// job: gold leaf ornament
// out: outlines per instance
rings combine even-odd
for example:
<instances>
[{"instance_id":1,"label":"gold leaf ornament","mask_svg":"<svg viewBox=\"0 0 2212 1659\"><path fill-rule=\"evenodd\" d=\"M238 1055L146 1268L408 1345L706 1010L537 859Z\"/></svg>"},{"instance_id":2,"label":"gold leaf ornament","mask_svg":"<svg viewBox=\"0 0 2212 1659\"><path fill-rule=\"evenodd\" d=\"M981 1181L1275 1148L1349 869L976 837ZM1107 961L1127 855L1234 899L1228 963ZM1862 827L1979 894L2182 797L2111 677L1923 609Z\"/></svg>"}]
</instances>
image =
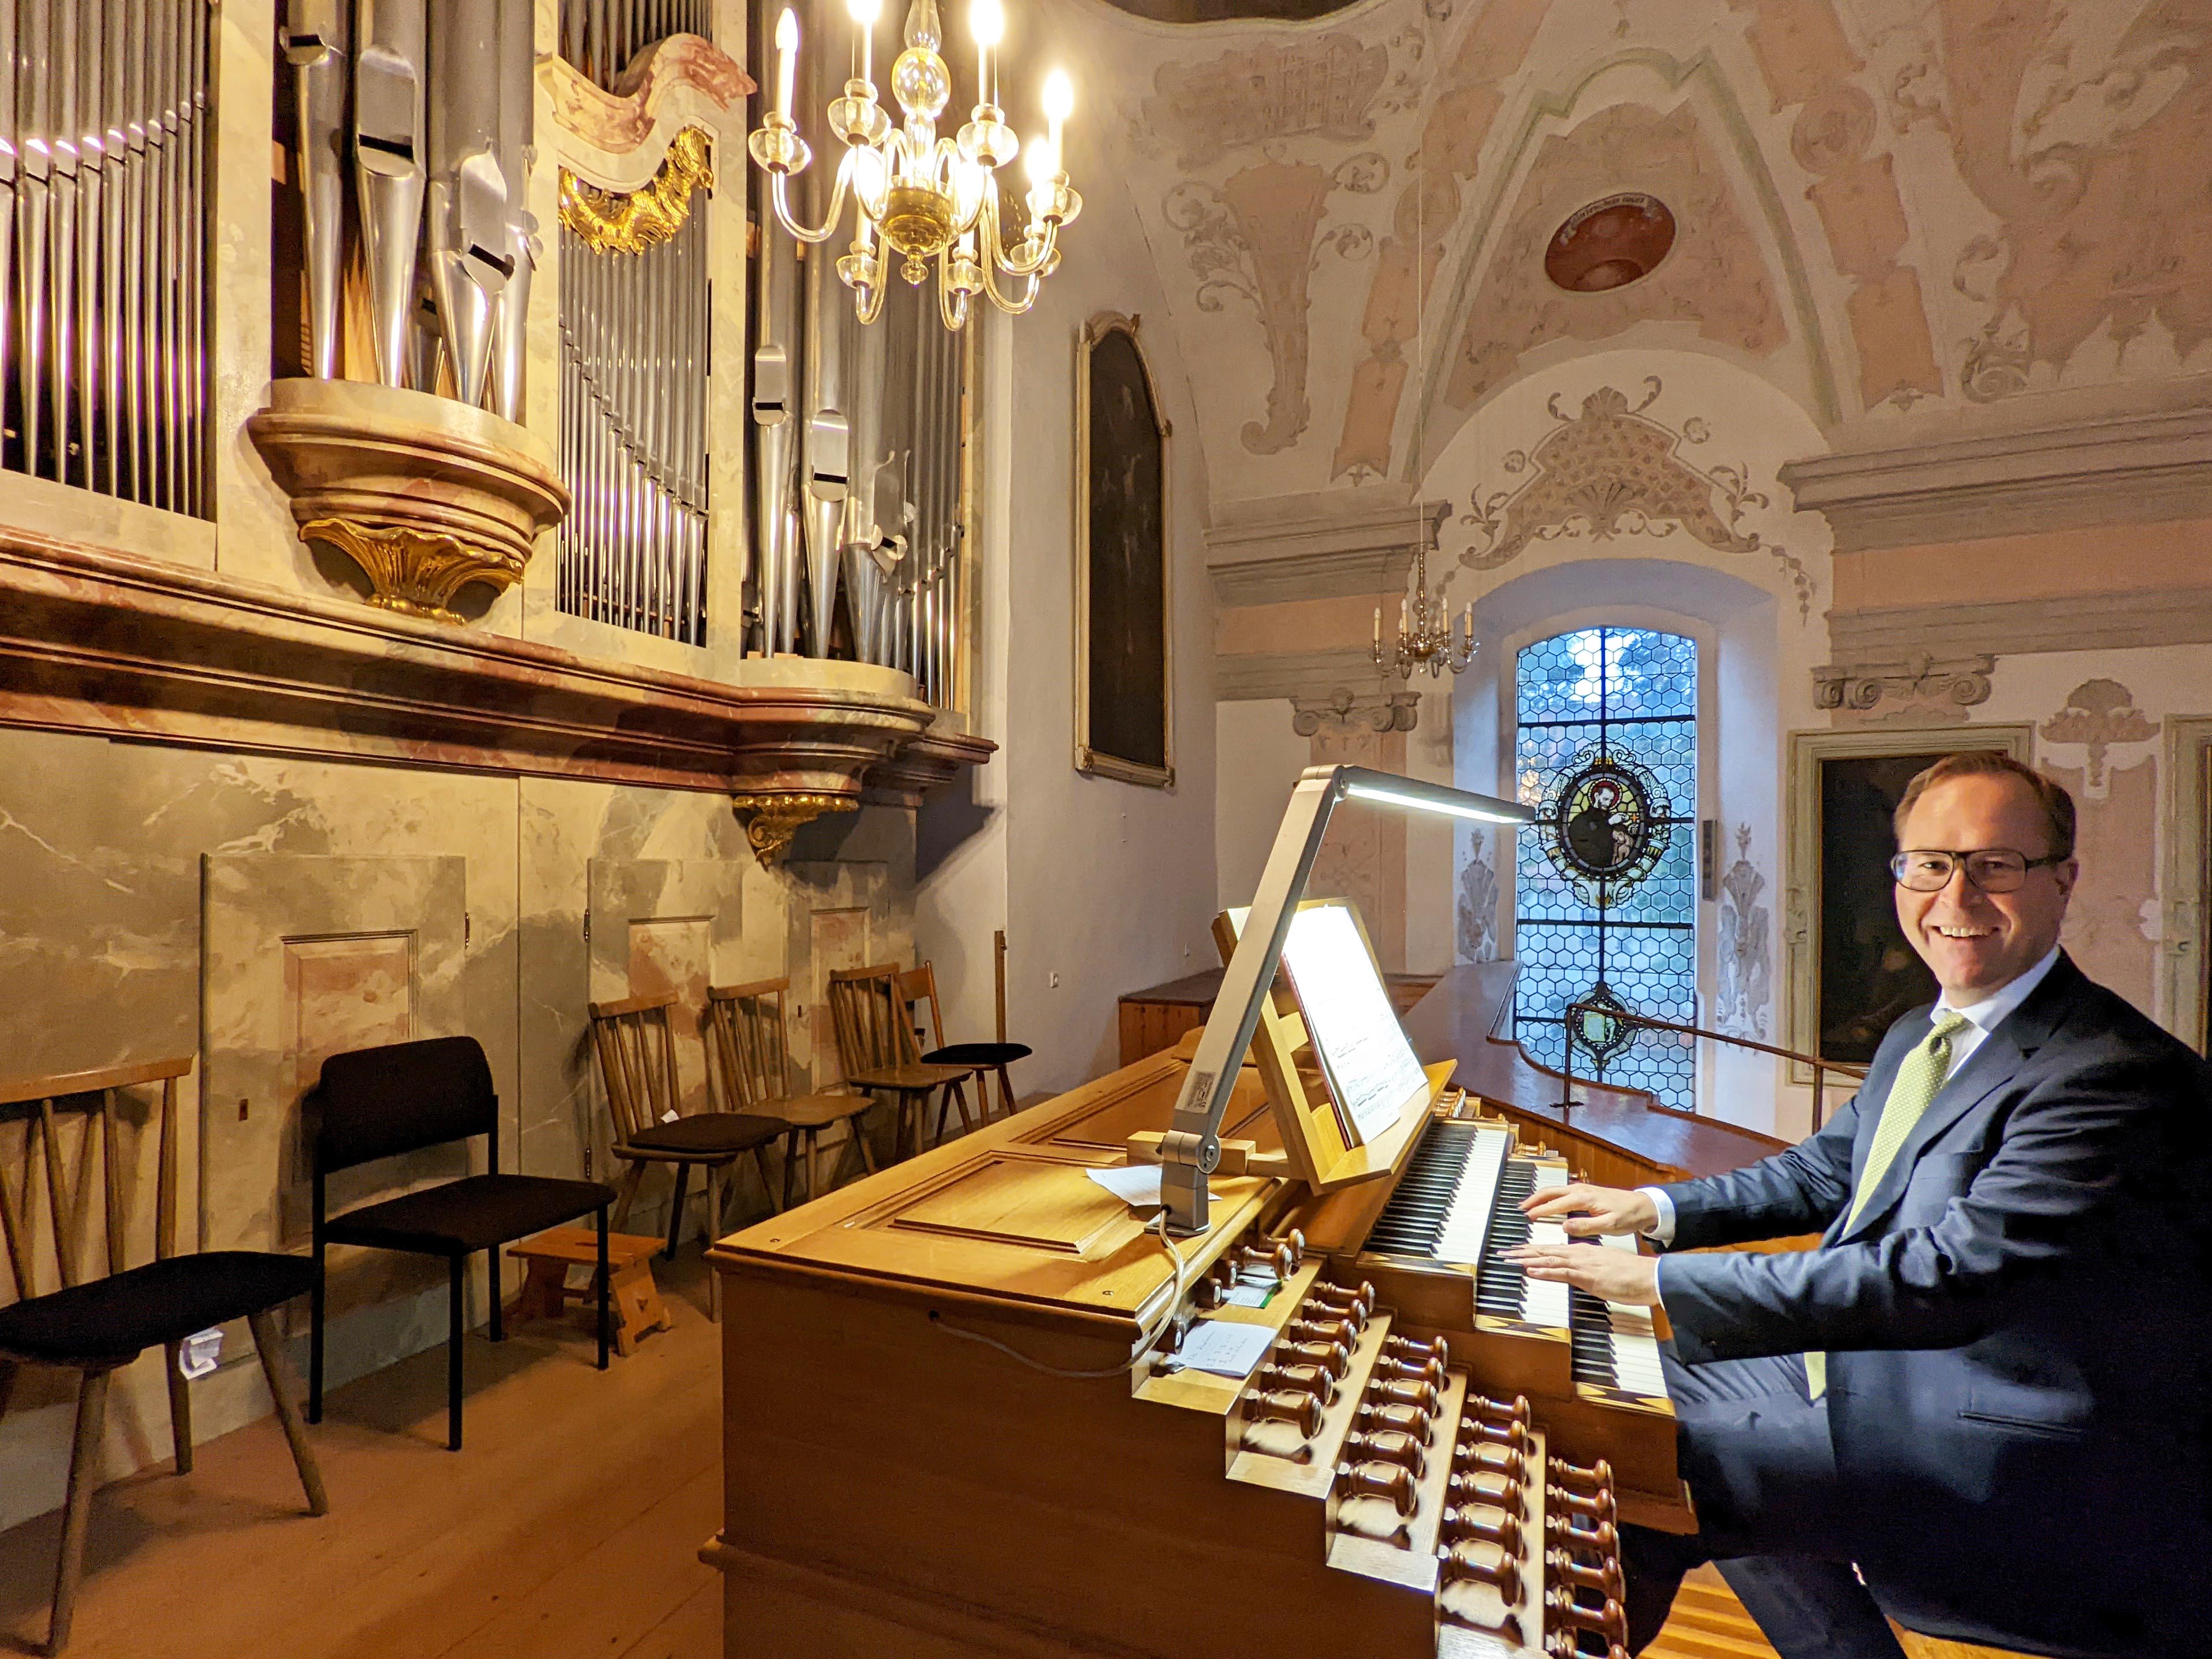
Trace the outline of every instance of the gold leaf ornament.
<instances>
[{"instance_id":1,"label":"gold leaf ornament","mask_svg":"<svg viewBox=\"0 0 2212 1659\"><path fill-rule=\"evenodd\" d=\"M560 216L562 222L593 252L637 254L672 239L689 219L694 191L713 189L714 180L709 133L703 128L692 125L678 133L650 184L637 191L623 194L599 190L564 168L560 174Z\"/></svg>"}]
</instances>

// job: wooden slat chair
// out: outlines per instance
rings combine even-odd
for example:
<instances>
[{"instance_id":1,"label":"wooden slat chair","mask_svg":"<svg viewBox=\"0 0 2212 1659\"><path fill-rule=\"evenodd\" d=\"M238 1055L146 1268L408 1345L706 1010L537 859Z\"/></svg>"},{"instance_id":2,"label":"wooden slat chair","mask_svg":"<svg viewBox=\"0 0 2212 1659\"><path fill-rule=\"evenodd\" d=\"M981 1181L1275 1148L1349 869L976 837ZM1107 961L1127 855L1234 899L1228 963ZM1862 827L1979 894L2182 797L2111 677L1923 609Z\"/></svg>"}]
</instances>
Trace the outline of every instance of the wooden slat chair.
<instances>
[{"instance_id":1,"label":"wooden slat chair","mask_svg":"<svg viewBox=\"0 0 2212 1659\"><path fill-rule=\"evenodd\" d=\"M313 1290L313 1266L304 1257L248 1250L177 1254L177 1081L194 1063L189 1056L0 1085L0 1153L21 1124L21 1174L14 1177L0 1155L0 1223L19 1300L0 1310L0 1413L3 1413L20 1365L34 1363L81 1372L75 1434L46 1650L58 1654L67 1641L82 1569L89 1501L97 1481L109 1380L150 1346L165 1350L175 1472L186 1474L193 1464L188 1384L179 1365L182 1340L195 1333L240 1318L246 1319L313 1516L328 1510L324 1486L295 1404L295 1388L270 1314L277 1305ZM125 1262L129 1231L117 1090L160 1083L154 1260L134 1267ZM94 1148L101 1163L106 1274L92 1277L79 1251L88 1240ZM52 1256L61 1289L36 1293L39 1249L33 1193L43 1174ZM60 1124L71 1115L84 1119L73 1185L68 1178Z\"/></svg>"},{"instance_id":2,"label":"wooden slat chair","mask_svg":"<svg viewBox=\"0 0 2212 1659\"><path fill-rule=\"evenodd\" d=\"M793 1093L784 999L789 982L785 977L746 984L708 988L708 1006L710 1046L726 1109L776 1119L787 1126L781 1206L793 1203L793 1177L803 1145L809 1200L822 1194L818 1143L822 1129L842 1121L868 1174L877 1168L859 1118L875 1103L866 1093L842 1092ZM834 1186L839 1168L832 1167L830 1185Z\"/></svg>"},{"instance_id":3,"label":"wooden slat chair","mask_svg":"<svg viewBox=\"0 0 2212 1659\"><path fill-rule=\"evenodd\" d=\"M992 1121L989 1085L981 1073L994 1071L999 1081L1000 1115L1012 1115L1016 1106L1006 1067L1034 1053L1028 1045L1009 1042L972 1042L946 1044L943 1042L941 1011L931 961L926 961L901 976L901 989L917 1018L922 1002L928 1006L927 1045L920 1056L923 1063L967 1066L976 1073L979 1102L984 1123Z\"/></svg>"},{"instance_id":4,"label":"wooden slat chair","mask_svg":"<svg viewBox=\"0 0 2212 1659\"><path fill-rule=\"evenodd\" d=\"M308 1420L320 1421L323 1392L327 1247L335 1243L445 1257L449 1269L447 1447L461 1449L465 1272L468 1258L481 1250L489 1255L490 1340L503 1340L500 1247L586 1215L595 1215L599 1242L598 1365L607 1369L611 1334L606 1248L607 1212L616 1193L604 1183L500 1171L498 1103L487 1058L475 1038L457 1036L384 1045L329 1055L307 1101L307 1139L311 1158L313 1252ZM329 1215L326 1179L331 1173L479 1135L486 1137L486 1170Z\"/></svg>"},{"instance_id":5,"label":"wooden slat chair","mask_svg":"<svg viewBox=\"0 0 2212 1659\"><path fill-rule=\"evenodd\" d=\"M757 1159L765 1191L775 1193L768 1149L787 1131L782 1120L746 1112L710 1110L685 1115L681 1110L671 1012L679 1000L673 992L589 1006L593 1042L610 1104L614 1133L613 1156L629 1166L622 1180L613 1225L621 1231L648 1166L664 1164L674 1170L674 1189L670 1208L666 1254L672 1257L679 1243L689 1174L695 1166L703 1170L707 1213L703 1235L710 1243L723 1220L726 1173L732 1163L750 1153ZM719 1319L720 1275L709 1274L709 1319Z\"/></svg>"},{"instance_id":6,"label":"wooden slat chair","mask_svg":"<svg viewBox=\"0 0 2212 1659\"><path fill-rule=\"evenodd\" d=\"M939 1095L939 1118L941 1129L950 1103L957 1102L964 1126L975 1127L963 1085L975 1073L973 1066L923 1063L896 963L831 971L827 983L835 1033L846 1082L856 1089L892 1096L897 1110L896 1152L901 1158L922 1149L929 1097Z\"/></svg>"}]
</instances>

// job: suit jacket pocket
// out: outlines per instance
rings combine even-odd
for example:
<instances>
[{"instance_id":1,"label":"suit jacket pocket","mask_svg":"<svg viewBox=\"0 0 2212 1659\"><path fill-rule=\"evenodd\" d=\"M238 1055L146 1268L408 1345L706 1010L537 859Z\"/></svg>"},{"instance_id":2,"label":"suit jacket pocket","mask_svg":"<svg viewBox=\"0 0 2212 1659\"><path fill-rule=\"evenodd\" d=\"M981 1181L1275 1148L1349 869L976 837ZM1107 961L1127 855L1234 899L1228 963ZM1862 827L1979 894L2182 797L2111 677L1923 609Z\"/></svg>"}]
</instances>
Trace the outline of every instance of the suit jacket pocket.
<instances>
[{"instance_id":1,"label":"suit jacket pocket","mask_svg":"<svg viewBox=\"0 0 2212 1659\"><path fill-rule=\"evenodd\" d=\"M2057 1439L2080 1439L2087 1433L2094 1403L2087 1392L2075 1389L1984 1376L1970 1382L1960 1414L1962 1419L2014 1432Z\"/></svg>"}]
</instances>

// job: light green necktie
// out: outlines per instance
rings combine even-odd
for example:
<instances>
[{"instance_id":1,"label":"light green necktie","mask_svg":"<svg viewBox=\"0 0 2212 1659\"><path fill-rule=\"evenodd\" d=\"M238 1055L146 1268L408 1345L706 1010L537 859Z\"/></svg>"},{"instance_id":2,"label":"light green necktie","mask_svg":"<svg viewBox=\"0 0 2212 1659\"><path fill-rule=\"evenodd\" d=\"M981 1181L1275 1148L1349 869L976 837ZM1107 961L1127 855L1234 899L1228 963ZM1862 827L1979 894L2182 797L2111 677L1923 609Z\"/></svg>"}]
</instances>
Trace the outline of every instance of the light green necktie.
<instances>
[{"instance_id":1,"label":"light green necktie","mask_svg":"<svg viewBox=\"0 0 2212 1659\"><path fill-rule=\"evenodd\" d=\"M1846 1221L1846 1230L1856 1223L1904 1142L1949 1076L1953 1038L1970 1023L1954 1011L1945 1011L1920 1043L1902 1060L1887 1097ZM1804 1354L1809 1399L1818 1401L1826 1391L1826 1352L1815 1351Z\"/></svg>"}]
</instances>

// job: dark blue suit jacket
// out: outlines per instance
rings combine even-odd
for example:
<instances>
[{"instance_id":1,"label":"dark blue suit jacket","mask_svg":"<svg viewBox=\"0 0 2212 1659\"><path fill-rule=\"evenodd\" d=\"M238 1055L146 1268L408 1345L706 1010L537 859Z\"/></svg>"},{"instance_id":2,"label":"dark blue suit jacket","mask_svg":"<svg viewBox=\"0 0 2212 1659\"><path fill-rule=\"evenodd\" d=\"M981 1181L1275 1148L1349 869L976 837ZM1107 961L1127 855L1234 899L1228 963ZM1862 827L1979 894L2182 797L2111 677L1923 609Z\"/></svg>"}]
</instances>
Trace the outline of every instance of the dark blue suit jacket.
<instances>
[{"instance_id":1,"label":"dark blue suit jacket","mask_svg":"<svg viewBox=\"0 0 2212 1659\"><path fill-rule=\"evenodd\" d=\"M1906 1015L1887 1035L1857 1097L1808 1140L1741 1171L1667 1188L1677 1212L1673 1250L1823 1231L1813 1252L1669 1254L1660 1279L1678 1353L1686 1362L1828 1350L1828 1411L1842 1502L1865 1522L1861 1571L1891 1616L1929 1633L2068 1656L2212 1651L2212 1067L2062 956L2036 989L1960 1066L1918 1121L1853 1225L1844 1221L1897 1066L1929 1029L1929 1009Z\"/></svg>"}]
</instances>

